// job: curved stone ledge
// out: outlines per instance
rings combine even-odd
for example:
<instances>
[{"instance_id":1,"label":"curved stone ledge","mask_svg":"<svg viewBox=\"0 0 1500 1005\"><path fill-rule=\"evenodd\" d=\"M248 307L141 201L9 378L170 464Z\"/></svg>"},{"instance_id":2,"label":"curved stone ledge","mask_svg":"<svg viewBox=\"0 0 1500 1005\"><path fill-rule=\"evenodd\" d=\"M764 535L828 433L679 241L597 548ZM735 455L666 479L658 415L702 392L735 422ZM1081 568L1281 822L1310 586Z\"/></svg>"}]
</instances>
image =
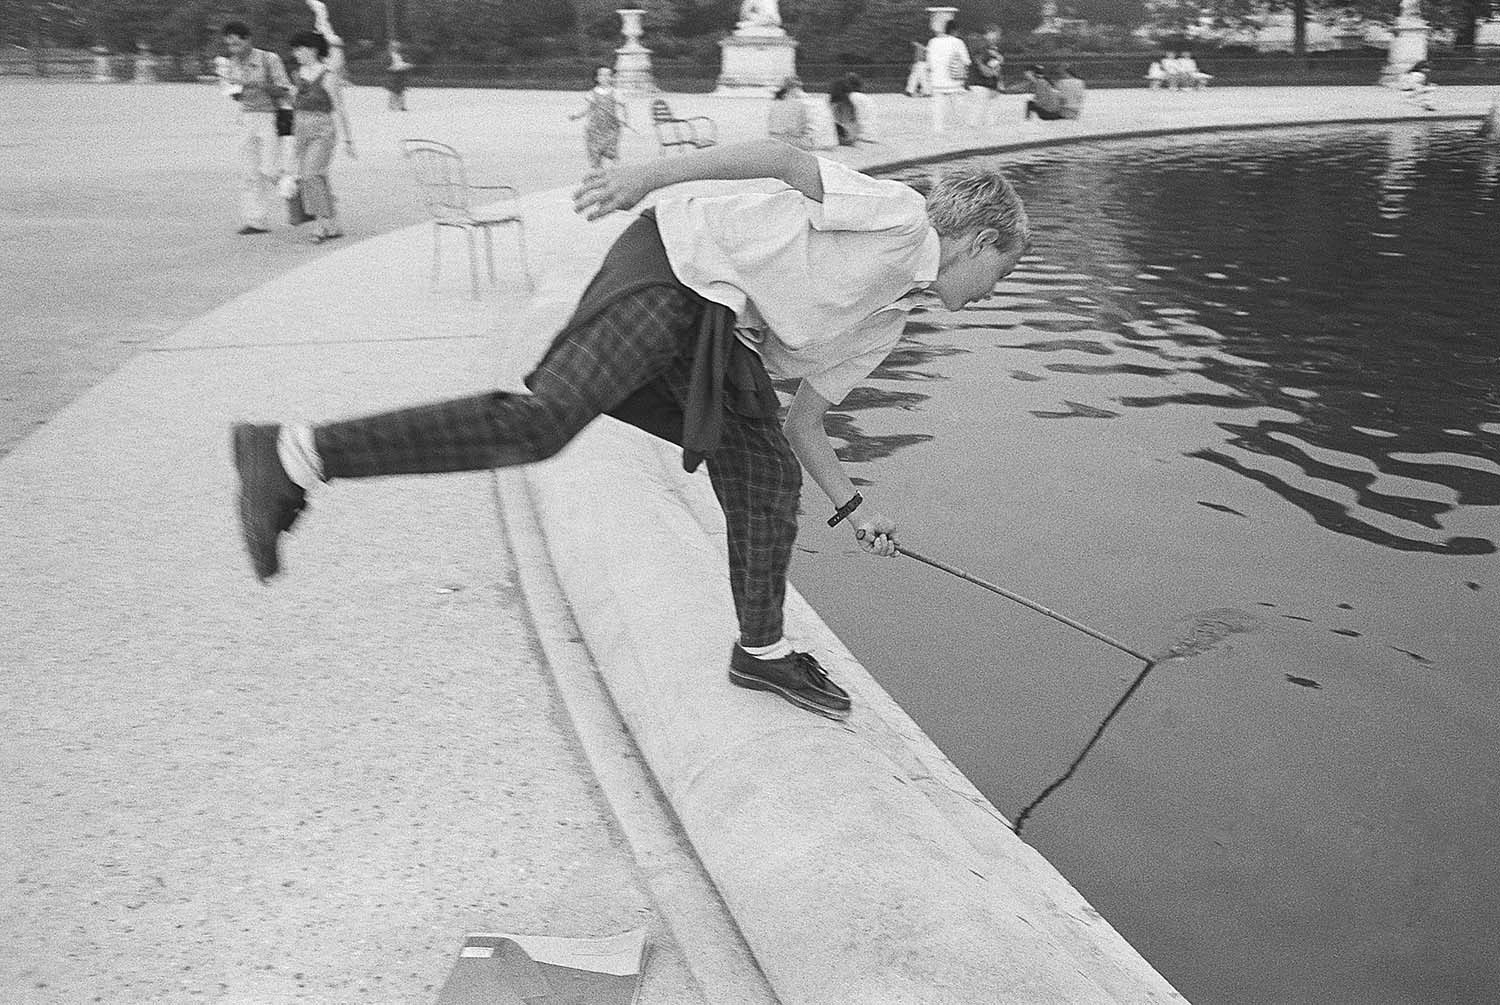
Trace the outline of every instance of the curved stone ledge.
<instances>
[{"instance_id":1,"label":"curved stone ledge","mask_svg":"<svg viewBox=\"0 0 1500 1005\"><path fill-rule=\"evenodd\" d=\"M522 483L555 573L601 677L666 799L779 998L788 1003L1038 1001L1092 1002L1181 1000L1176 993L991 806L905 716L794 590L788 599L788 634L818 652L856 696L856 712L846 725L820 719L767 695L732 688L724 676L736 628L727 580L723 522L705 473L684 474L677 449L608 419L595 423L557 458L522 470ZM574 252L547 279L516 331L526 337L508 346L508 384L526 370L567 315L596 258L579 253L586 247L602 251L620 227L561 224L553 239Z\"/></svg>"}]
</instances>

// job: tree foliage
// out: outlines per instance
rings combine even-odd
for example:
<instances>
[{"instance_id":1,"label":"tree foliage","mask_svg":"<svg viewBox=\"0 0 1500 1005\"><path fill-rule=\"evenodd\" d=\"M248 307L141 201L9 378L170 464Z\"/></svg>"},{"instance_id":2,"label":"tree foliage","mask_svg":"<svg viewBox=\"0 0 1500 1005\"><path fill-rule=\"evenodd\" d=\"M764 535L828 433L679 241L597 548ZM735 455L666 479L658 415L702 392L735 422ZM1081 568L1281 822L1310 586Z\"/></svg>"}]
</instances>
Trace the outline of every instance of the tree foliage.
<instances>
[{"instance_id":1,"label":"tree foliage","mask_svg":"<svg viewBox=\"0 0 1500 1005\"><path fill-rule=\"evenodd\" d=\"M606 60L621 42L617 0L328 0L333 17L346 39L383 41L390 33L412 44L414 52L427 59L497 62L561 53ZM201 52L215 43L218 27L231 18L248 22L261 40L273 45L311 22L302 0L0 0L0 40L26 45L87 46L100 41L116 51L128 51L140 40L163 52ZM1368 22L1391 23L1399 8L1399 0L1055 0L1058 15L1092 25L1092 33L1076 41L1130 40L1130 33L1142 28L1157 36L1188 35L1201 28L1234 29L1246 28L1267 11L1291 11L1298 20L1356 17ZM925 5L903 0L780 0L783 24L799 42L799 59L811 62L898 62L910 56L910 44L930 35ZM693 52L717 55L716 41L734 28L740 0L641 0L647 46L667 57ZM973 38L993 23L1002 30L1003 44L1021 43L1042 21L1043 0L953 0L961 33ZM1475 23L1489 14L1491 0L1423 0L1423 14L1436 28L1456 31L1459 43L1472 42Z\"/></svg>"}]
</instances>

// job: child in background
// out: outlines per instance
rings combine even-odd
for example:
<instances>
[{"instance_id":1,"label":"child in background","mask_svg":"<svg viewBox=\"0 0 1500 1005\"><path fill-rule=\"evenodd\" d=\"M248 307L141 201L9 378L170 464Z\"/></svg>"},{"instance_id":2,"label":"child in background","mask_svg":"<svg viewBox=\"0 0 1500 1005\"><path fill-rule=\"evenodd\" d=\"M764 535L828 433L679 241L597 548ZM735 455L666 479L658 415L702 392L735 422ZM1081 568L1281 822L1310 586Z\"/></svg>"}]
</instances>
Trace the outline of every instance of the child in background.
<instances>
[{"instance_id":1,"label":"child in background","mask_svg":"<svg viewBox=\"0 0 1500 1005\"><path fill-rule=\"evenodd\" d=\"M388 92L388 109L392 111L407 111L405 95L408 78L413 65L404 58L401 42L392 39L387 45L388 57L385 86Z\"/></svg>"},{"instance_id":2,"label":"child in background","mask_svg":"<svg viewBox=\"0 0 1500 1005\"><path fill-rule=\"evenodd\" d=\"M585 149L590 168L599 169L605 160L619 162L619 144L622 125L627 124L628 108L619 100L614 84L614 72L609 66L599 66L595 74L595 85L586 97L584 107L568 117L573 121L585 117Z\"/></svg>"}]
</instances>

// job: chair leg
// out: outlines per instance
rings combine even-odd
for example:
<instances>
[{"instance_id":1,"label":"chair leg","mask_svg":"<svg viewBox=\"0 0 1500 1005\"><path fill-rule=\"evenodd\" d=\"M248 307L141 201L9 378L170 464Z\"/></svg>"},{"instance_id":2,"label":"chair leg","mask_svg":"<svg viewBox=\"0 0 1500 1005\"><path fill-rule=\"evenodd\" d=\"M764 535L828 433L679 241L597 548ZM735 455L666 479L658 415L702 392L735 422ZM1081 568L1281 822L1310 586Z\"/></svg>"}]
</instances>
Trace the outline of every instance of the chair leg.
<instances>
[{"instance_id":1,"label":"chair leg","mask_svg":"<svg viewBox=\"0 0 1500 1005\"><path fill-rule=\"evenodd\" d=\"M529 268L529 260L526 246L523 221L518 220L516 223L517 245L523 277L528 289L533 288L534 284Z\"/></svg>"},{"instance_id":2,"label":"chair leg","mask_svg":"<svg viewBox=\"0 0 1500 1005\"><path fill-rule=\"evenodd\" d=\"M433 262L431 276L431 290L435 293L438 287L440 271L441 241L442 227L438 224L434 224Z\"/></svg>"},{"instance_id":3,"label":"chair leg","mask_svg":"<svg viewBox=\"0 0 1500 1005\"><path fill-rule=\"evenodd\" d=\"M479 299L480 295L477 259L477 251L475 240L474 228L466 227L464 231L468 250L471 285L471 294L474 299Z\"/></svg>"},{"instance_id":4,"label":"chair leg","mask_svg":"<svg viewBox=\"0 0 1500 1005\"><path fill-rule=\"evenodd\" d=\"M484 227L483 232L489 280L492 286L497 283L497 277L494 256L493 234L491 227Z\"/></svg>"}]
</instances>

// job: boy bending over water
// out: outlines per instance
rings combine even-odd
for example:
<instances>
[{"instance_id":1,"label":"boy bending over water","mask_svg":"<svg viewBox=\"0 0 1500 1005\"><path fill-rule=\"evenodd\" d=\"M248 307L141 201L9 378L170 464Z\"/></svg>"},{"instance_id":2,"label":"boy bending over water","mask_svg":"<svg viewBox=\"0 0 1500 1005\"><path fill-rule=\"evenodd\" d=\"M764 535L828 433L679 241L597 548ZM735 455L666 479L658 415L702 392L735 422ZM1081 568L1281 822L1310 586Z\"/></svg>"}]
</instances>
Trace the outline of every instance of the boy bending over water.
<instances>
[{"instance_id":1,"label":"boy bending over water","mask_svg":"<svg viewBox=\"0 0 1500 1005\"><path fill-rule=\"evenodd\" d=\"M810 654L795 652L783 634L783 602L804 466L830 500L830 525L847 521L864 552L893 556L896 522L863 502L839 461L823 427L825 416L898 345L912 293L926 288L952 311L989 296L1029 246L1029 226L1022 203L1002 175L980 170L959 171L938 180L927 199L901 182L877 179L770 139L589 172L574 194L575 210L590 220L634 207L658 188L695 180L777 179L786 186L778 191L667 199L639 216L616 241L569 321L525 383L532 394L493 392L315 426L241 423L232 430L243 538L256 573L263 581L280 572L278 542L306 505L307 494L329 480L498 468L540 461L555 454L598 415L609 414L681 446L686 471L704 461L726 519L729 573L739 627L728 670L734 685L774 692L800 707L836 718L848 714L850 699ZM772 376L801 381L782 424Z\"/></svg>"}]
</instances>

